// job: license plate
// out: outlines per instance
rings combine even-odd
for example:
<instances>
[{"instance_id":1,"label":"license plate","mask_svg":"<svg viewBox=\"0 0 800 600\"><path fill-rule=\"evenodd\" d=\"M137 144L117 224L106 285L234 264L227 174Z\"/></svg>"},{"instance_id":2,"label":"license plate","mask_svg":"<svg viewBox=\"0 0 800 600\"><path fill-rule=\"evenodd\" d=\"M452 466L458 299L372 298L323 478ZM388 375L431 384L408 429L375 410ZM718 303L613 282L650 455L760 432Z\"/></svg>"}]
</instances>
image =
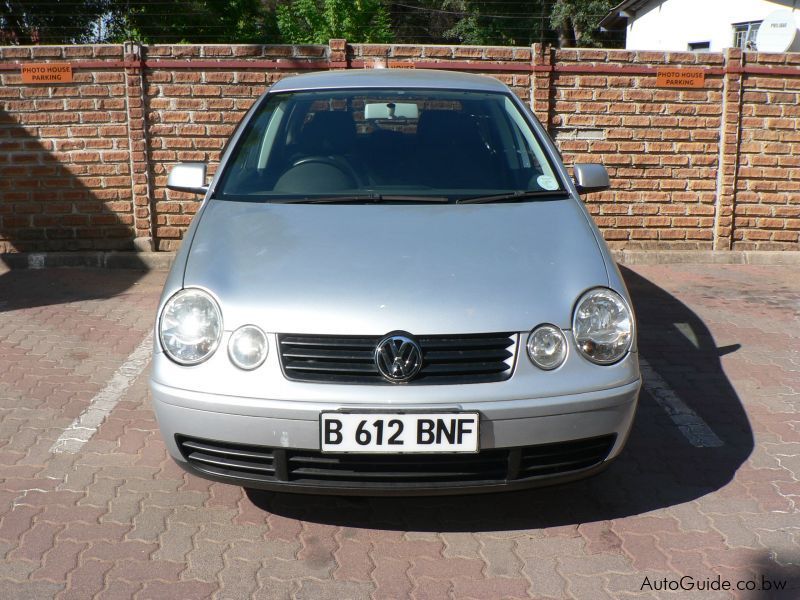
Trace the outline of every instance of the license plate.
<instances>
[{"instance_id":1,"label":"license plate","mask_svg":"<svg viewBox=\"0 0 800 600\"><path fill-rule=\"evenodd\" d=\"M320 421L321 452L360 453L474 453L479 450L479 413L355 413L327 412L321 414Z\"/></svg>"}]
</instances>

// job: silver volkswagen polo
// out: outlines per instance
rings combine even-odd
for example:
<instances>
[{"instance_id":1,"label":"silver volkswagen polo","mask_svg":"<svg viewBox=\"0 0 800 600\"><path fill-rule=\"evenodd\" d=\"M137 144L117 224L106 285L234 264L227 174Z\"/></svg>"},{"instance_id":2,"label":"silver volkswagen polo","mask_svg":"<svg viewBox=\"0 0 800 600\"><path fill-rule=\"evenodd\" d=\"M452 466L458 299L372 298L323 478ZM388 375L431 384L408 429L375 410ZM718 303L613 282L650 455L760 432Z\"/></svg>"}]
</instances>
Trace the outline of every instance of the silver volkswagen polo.
<instances>
[{"instance_id":1,"label":"silver volkswagen polo","mask_svg":"<svg viewBox=\"0 0 800 600\"><path fill-rule=\"evenodd\" d=\"M493 491L575 479L597 472L621 452L634 416L640 385L634 319L628 290L578 194L608 188L608 177L602 165L575 164L573 183L549 137L524 104L504 84L487 77L433 71L367 70L311 74L283 79L257 100L234 134L209 185L204 164L177 164L167 180L170 189L204 194L205 200L187 233L164 289L157 316L151 386L153 403L164 440L177 464L200 476L253 488L333 494L424 494Z\"/></svg>"}]
</instances>

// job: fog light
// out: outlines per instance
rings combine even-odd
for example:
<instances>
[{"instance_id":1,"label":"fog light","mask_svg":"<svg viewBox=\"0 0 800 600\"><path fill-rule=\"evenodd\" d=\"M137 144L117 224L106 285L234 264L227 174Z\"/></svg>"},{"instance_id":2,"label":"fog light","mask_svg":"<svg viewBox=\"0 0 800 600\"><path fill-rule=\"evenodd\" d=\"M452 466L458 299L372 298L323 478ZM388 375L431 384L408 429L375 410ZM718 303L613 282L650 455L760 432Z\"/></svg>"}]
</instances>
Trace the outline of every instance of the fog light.
<instances>
[{"instance_id":1,"label":"fog light","mask_svg":"<svg viewBox=\"0 0 800 600\"><path fill-rule=\"evenodd\" d=\"M567 352L567 345L565 337L562 331L557 326L546 324L536 327L529 336L527 343L527 350L530 360L538 367L544 370L552 370L558 367L564 362Z\"/></svg>"},{"instance_id":2,"label":"fog light","mask_svg":"<svg viewBox=\"0 0 800 600\"><path fill-rule=\"evenodd\" d=\"M228 352L231 362L238 367L244 370L251 370L260 366L266 358L268 351L268 344L266 336L261 329L253 325L246 325L236 330L231 336L228 346Z\"/></svg>"}]
</instances>

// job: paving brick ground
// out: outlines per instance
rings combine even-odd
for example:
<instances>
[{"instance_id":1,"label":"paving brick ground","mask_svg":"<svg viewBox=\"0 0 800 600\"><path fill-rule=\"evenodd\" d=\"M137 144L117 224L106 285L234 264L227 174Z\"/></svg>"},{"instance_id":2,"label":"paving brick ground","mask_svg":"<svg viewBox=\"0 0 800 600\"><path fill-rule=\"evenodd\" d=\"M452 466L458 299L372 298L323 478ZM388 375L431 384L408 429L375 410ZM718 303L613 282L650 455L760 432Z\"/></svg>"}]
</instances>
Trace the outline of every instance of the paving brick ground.
<instances>
[{"instance_id":1,"label":"paving brick ground","mask_svg":"<svg viewBox=\"0 0 800 600\"><path fill-rule=\"evenodd\" d=\"M694 447L654 398L645 391L627 451L611 469L590 480L552 488L486 496L427 499L338 499L251 493L184 474L167 457L149 406L145 372L136 379L95 435L77 454L51 454L50 447L148 333L164 274L90 270L0 271L0 557L0 597L14 599L179 598L420 598L747 598L800 598L800 282L792 266L642 266L625 272L639 313L642 355L682 401L703 419L723 443L721 447ZM683 577L756 586L751 592L658 591ZM785 582L789 589L781 595L760 588Z\"/></svg>"}]
</instances>

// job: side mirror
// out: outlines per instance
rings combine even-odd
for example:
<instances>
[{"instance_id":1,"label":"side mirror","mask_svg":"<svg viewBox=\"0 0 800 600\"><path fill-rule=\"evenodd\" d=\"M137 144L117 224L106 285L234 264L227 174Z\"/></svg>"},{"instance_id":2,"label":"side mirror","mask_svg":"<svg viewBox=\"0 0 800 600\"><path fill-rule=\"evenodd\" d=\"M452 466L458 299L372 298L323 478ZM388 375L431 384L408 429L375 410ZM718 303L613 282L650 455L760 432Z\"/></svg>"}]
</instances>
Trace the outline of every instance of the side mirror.
<instances>
[{"instance_id":1,"label":"side mirror","mask_svg":"<svg viewBox=\"0 0 800 600\"><path fill-rule=\"evenodd\" d=\"M206 165L203 163L179 163L172 168L168 176L167 185L168 189L176 191L193 193L198 194L204 194L208 191L208 187L205 183L206 175Z\"/></svg>"},{"instance_id":2,"label":"side mirror","mask_svg":"<svg viewBox=\"0 0 800 600\"><path fill-rule=\"evenodd\" d=\"M602 191L610 188L610 181L607 171L603 165L597 164L588 164L582 163L573 165L573 172L577 190L580 194Z\"/></svg>"}]
</instances>

